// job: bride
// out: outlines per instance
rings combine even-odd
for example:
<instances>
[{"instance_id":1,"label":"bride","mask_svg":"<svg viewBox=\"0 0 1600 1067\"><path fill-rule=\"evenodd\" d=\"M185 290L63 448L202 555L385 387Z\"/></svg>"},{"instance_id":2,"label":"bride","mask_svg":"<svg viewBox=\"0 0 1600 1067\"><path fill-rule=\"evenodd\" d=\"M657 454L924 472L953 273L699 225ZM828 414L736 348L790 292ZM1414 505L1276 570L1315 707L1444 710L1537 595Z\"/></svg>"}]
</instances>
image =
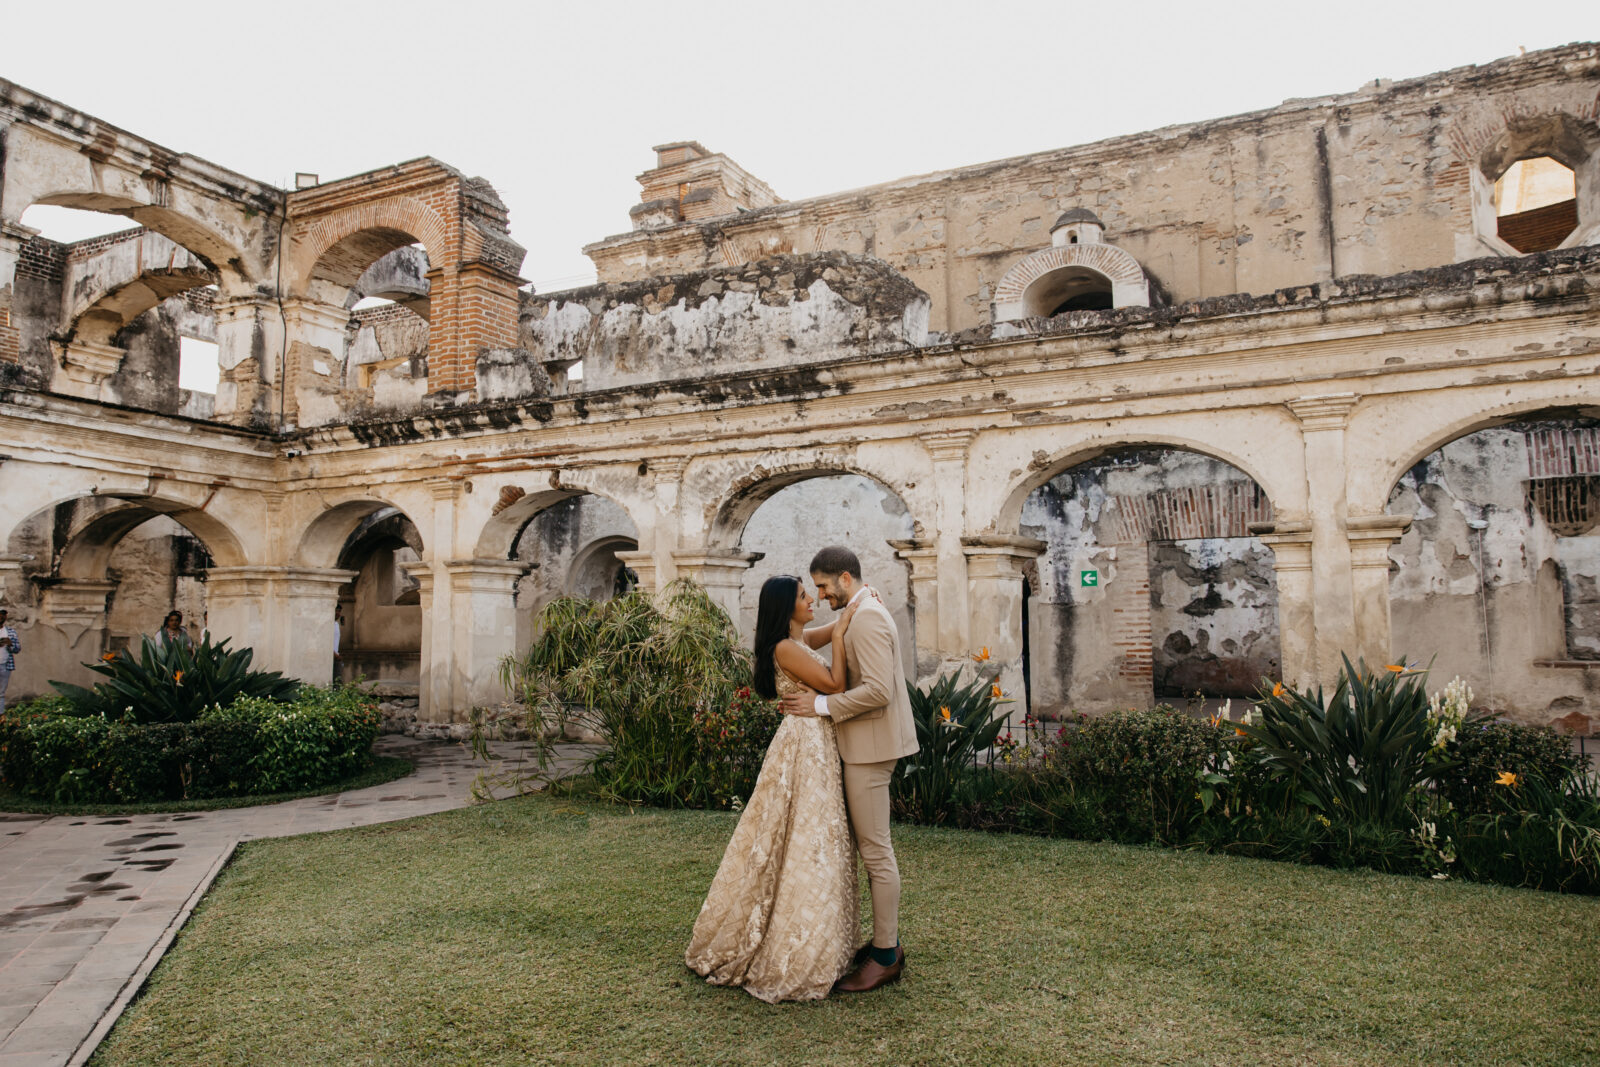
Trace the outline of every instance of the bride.
<instances>
[{"instance_id":1,"label":"bride","mask_svg":"<svg viewBox=\"0 0 1600 1067\"><path fill-rule=\"evenodd\" d=\"M855 855L846 810L833 723L828 718L785 715L767 752L759 777L722 860L696 922L686 954L686 964L714 985L739 985L752 995L766 1002L823 998L851 967L858 937L859 911ZM814 629L813 636L831 641L832 669L803 640L804 625L813 618L813 599L796 576L776 576L764 582L759 599L754 650L753 689L769 700L805 687L827 695L843 691L846 677L843 638L857 605L851 604L833 625L831 636Z\"/></svg>"}]
</instances>

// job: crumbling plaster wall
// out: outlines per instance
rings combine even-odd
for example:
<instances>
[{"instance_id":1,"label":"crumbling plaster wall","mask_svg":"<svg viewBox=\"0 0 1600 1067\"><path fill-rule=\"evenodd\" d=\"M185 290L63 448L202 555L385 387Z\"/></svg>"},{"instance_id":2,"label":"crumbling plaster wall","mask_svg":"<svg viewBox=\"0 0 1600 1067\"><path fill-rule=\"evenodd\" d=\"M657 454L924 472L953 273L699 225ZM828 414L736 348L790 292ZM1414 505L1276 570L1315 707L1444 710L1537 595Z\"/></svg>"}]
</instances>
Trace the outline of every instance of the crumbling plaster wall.
<instances>
[{"instance_id":1,"label":"crumbling plaster wall","mask_svg":"<svg viewBox=\"0 0 1600 1067\"><path fill-rule=\"evenodd\" d=\"M1481 131L1503 128L1508 117L1563 111L1593 125L1600 55L1592 45L1577 45L1395 83L1376 82L1347 95L1286 102L1269 110L945 171L695 223L684 223L607 238L586 248L605 283L717 267L776 254L838 250L881 258L932 297L932 329L958 332L987 322L995 284L1016 260L1049 244L1048 227L1065 208L1088 207L1106 224L1106 239L1134 256L1173 302L1272 290L1355 274L1390 274L1504 252L1476 236L1471 174Z\"/></svg>"},{"instance_id":2,"label":"crumbling plaster wall","mask_svg":"<svg viewBox=\"0 0 1600 1067\"><path fill-rule=\"evenodd\" d=\"M551 600L571 592L580 595L595 592L592 582L584 582L588 589L574 589L573 567L599 542L625 542L616 545L624 551L637 546L637 530L625 511L615 502L599 495L587 494L559 502L535 515L516 539L512 558L529 563L530 570L516 582L517 650L525 649L534 637L533 620ZM604 553L614 561L615 548Z\"/></svg>"},{"instance_id":3,"label":"crumbling plaster wall","mask_svg":"<svg viewBox=\"0 0 1600 1067\"><path fill-rule=\"evenodd\" d=\"M1253 485L1243 473L1224 462L1193 453L1153 450L1120 453L1071 468L1033 492L1023 506L1022 533L1045 541L1029 603L1030 695L1034 711L1097 710L1148 704L1156 695L1247 695L1262 677L1277 677L1279 667L1276 585L1272 553L1254 536L1164 537L1155 540L1125 513L1142 510L1158 495L1230 485L1242 488ZM1178 532L1214 533L1217 523L1180 519ZM1094 571L1096 585L1083 585L1083 572ZM1237 515L1234 529L1247 524Z\"/></svg>"},{"instance_id":4,"label":"crumbling plaster wall","mask_svg":"<svg viewBox=\"0 0 1600 1067\"><path fill-rule=\"evenodd\" d=\"M742 551L764 553L742 579L738 625L746 643L753 641L761 587L768 578L781 573L801 577L814 597L816 591L808 575L809 562L817 550L827 545L844 545L856 553L862 564L863 580L877 591L896 621L907 678L917 678L916 645L908 570L888 542L913 537L912 520L905 504L890 489L860 475L836 475L810 479L781 489L757 508L745 526L740 545ZM815 604L815 626L831 621L838 614L823 601Z\"/></svg>"},{"instance_id":5,"label":"crumbling plaster wall","mask_svg":"<svg viewBox=\"0 0 1600 1067\"><path fill-rule=\"evenodd\" d=\"M927 343L928 297L883 263L860 255L772 256L731 269L709 270L627 284L601 285L523 300L520 344L557 375L581 361L586 391L742 370L788 367L846 356L906 350Z\"/></svg>"},{"instance_id":6,"label":"crumbling plaster wall","mask_svg":"<svg viewBox=\"0 0 1600 1067\"><path fill-rule=\"evenodd\" d=\"M1546 723L1577 711L1593 713L1594 692L1600 688L1600 663L1593 662L1600 639L1593 594L1595 576L1600 573L1600 536L1559 537L1529 494L1532 478L1538 430L1567 429L1592 436L1592 425L1572 421L1520 424L1480 431L1457 440L1424 458L1394 486L1388 512L1412 517L1412 526L1391 551L1390 604L1394 652L1433 669L1429 683L1437 687L1459 675L1474 689L1475 705L1528 722Z\"/></svg>"}]
</instances>

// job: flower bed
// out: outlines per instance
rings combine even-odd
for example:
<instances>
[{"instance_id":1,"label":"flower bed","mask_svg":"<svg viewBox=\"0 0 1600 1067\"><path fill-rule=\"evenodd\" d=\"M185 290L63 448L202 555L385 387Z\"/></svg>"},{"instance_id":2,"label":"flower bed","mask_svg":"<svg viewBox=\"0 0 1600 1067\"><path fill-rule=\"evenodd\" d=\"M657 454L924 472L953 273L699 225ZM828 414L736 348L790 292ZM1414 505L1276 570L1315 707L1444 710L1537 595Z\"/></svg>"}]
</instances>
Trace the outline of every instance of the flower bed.
<instances>
[{"instance_id":1,"label":"flower bed","mask_svg":"<svg viewBox=\"0 0 1600 1067\"><path fill-rule=\"evenodd\" d=\"M365 693L353 688L322 689L306 686L289 702L242 696L226 706L210 708L191 721L139 723L131 716L75 715L59 700L39 701L9 709L0 719L0 784L22 796L61 803L121 803L257 795L311 788L346 778L368 767L382 715Z\"/></svg>"}]
</instances>

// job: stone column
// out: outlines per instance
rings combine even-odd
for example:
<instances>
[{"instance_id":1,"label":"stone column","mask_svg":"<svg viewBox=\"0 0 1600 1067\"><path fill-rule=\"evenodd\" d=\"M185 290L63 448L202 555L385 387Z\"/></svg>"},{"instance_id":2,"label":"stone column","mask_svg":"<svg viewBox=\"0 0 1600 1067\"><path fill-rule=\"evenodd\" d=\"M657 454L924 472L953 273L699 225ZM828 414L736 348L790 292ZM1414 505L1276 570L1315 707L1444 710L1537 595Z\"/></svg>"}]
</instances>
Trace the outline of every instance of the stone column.
<instances>
[{"instance_id":1,"label":"stone column","mask_svg":"<svg viewBox=\"0 0 1600 1067\"><path fill-rule=\"evenodd\" d=\"M1354 583L1351 548L1347 527L1348 510L1345 435L1350 412L1359 399L1352 393L1300 398L1288 404L1301 423L1304 442L1311 541L1311 573L1314 614L1314 657L1316 678L1331 686L1339 671L1341 653L1356 653L1357 639L1354 611Z\"/></svg>"},{"instance_id":2,"label":"stone column","mask_svg":"<svg viewBox=\"0 0 1600 1067\"><path fill-rule=\"evenodd\" d=\"M739 621L743 577L754 563L765 557L763 553L741 552L736 550L722 550L703 553L674 553L674 563L679 576L689 578L703 586L714 601L726 611L737 628Z\"/></svg>"},{"instance_id":3,"label":"stone column","mask_svg":"<svg viewBox=\"0 0 1600 1067\"><path fill-rule=\"evenodd\" d=\"M445 565L450 584L450 622L453 628L448 693L450 721L464 720L471 707L497 705L506 699L506 691L499 678L502 659L516 651L515 593L518 579L529 570L530 564L520 561L474 558L448 561ZM435 721L445 721L436 714L429 716Z\"/></svg>"},{"instance_id":4,"label":"stone column","mask_svg":"<svg viewBox=\"0 0 1600 1067\"><path fill-rule=\"evenodd\" d=\"M235 295L225 293L216 302L215 309L220 377L216 397L217 419L238 425L252 423L275 423L280 406L275 384L279 379L279 363L284 357L284 318L273 298L253 293Z\"/></svg>"},{"instance_id":5,"label":"stone column","mask_svg":"<svg viewBox=\"0 0 1600 1067\"><path fill-rule=\"evenodd\" d=\"M327 685L332 677L334 612L340 587L356 578L358 572L338 569L250 566L207 570L207 627L215 643L228 638L231 649L252 648L252 668L277 671L312 684Z\"/></svg>"},{"instance_id":6,"label":"stone column","mask_svg":"<svg viewBox=\"0 0 1600 1067\"><path fill-rule=\"evenodd\" d=\"M1282 680L1296 688L1305 688L1317 681L1315 650L1315 614L1312 572L1312 544L1310 522L1300 521L1251 525L1251 532L1273 551L1278 602L1278 620Z\"/></svg>"},{"instance_id":7,"label":"stone column","mask_svg":"<svg viewBox=\"0 0 1600 1067\"><path fill-rule=\"evenodd\" d=\"M1411 526L1411 517L1378 515L1350 517L1347 524L1352 564L1356 643L1351 655L1364 657L1369 666L1392 663L1408 650L1392 648L1389 588L1390 568L1389 550Z\"/></svg>"},{"instance_id":8,"label":"stone column","mask_svg":"<svg viewBox=\"0 0 1600 1067\"><path fill-rule=\"evenodd\" d=\"M641 538L640 551L649 553L653 560L650 589L658 592L678 576L675 557L678 545L678 507L683 473L688 461L681 456L649 459L647 473L654 491L655 511L654 529L648 543ZM640 574L642 587L645 583L645 572L630 562Z\"/></svg>"},{"instance_id":9,"label":"stone column","mask_svg":"<svg viewBox=\"0 0 1600 1067\"><path fill-rule=\"evenodd\" d=\"M645 551L616 551L615 557L638 576L638 589L652 595L659 591L657 568L653 553Z\"/></svg>"},{"instance_id":10,"label":"stone column","mask_svg":"<svg viewBox=\"0 0 1600 1067\"><path fill-rule=\"evenodd\" d=\"M418 719L425 722L448 722L449 691L449 673L446 665L437 665L442 657L438 656L435 639L434 610L435 578L432 561L417 560L400 563L401 568L419 584L419 608L422 622L419 654ZM442 645L447 652L450 644L448 638Z\"/></svg>"},{"instance_id":11,"label":"stone column","mask_svg":"<svg viewBox=\"0 0 1600 1067\"><path fill-rule=\"evenodd\" d=\"M910 591L914 631L916 677L912 679L915 684L937 675L942 667L938 643L938 572L936 543L930 539L889 540L897 557L908 562Z\"/></svg>"},{"instance_id":12,"label":"stone column","mask_svg":"<svg viewBox=\"0 0 1600 1067\"><path fill-rule=\"evenodd\" d=\"M967 449L976 435L972 430L933 432L921 438L932 459L936 498L935 505L938 625L936 646L944 659L964 657L971 645L968 597L968 558L961 538L966 526Z\"/></svg>"},{"instance_id":13,"label":"stone column","mask_svg":"<svg viewBox=\"0 0 1600 1067\"><path fill-rule=\"evenodd\" d=\"M1047 546L1043 540L1017 536L987 535L962 538L968 582L968 602L971 615L970 626L975 645L989 647L992 663L999 668L998 680L1007 695L1017 701L1007 709L1024 712L1022 666L1023 637L1022 624L1022 589L1024 564L1043 554ZM940 649L947 657L954 651L947 646ZM945 589L940 582L941 601Z\"/></svg>"}]
</instances>

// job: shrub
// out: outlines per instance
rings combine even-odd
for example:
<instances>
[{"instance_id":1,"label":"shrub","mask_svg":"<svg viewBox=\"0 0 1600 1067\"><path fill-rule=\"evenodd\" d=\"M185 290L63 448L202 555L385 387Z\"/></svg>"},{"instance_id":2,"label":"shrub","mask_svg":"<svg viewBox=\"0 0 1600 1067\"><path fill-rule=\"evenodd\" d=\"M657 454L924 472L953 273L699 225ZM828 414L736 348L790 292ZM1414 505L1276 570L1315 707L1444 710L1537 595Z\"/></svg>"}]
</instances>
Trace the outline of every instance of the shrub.
<instances>
[{"instance_id":1,"label":"shrub","mask_svg":"<svg viewBox=\"0 0 1600 1067\"><path fill-rule=\"evenodd\" d=\"M730 704L721 707L709 706L696 709L692 722L699 750L704 755L720 753L721 759L703 759L707 775L706 787L716 807L730 805L734 797L749 797L759 773L765 754L782 720L776 701L765 700L747 686L736 689Z\"/></svg>"},{"instance_id":2,"label":"shrub","mask_svg":"<svg viewBox=\"0 0 1600 1067\"><path fill-rule=\"evenodd\" d=\"M696 716L723 714L750 680L750 657L727 614L696 584L681 579L668 586L657 600L640 590L604 603L564 597L548 604L538 617L539 635L523 656L506 658L501 675L518 699L535 741L564 731L567 705L578 705L606 748L588 764L604 792L626 801L673 807L725 806L752 786L759 763L728 759L718 732L696 730ZM522 779L543 779L549 757L546 743L539 753L539 771ZM760 733L753 722L737 744L747 748ZM475 739L481 743L482 723L476 723Z\"/></svg>"},{"instance_id":3,"label":"shrub","mask_svg":"<svg viewBox=\"0 0 1600 1067\"><path fill-rule=\"evenodd\" d=\"M1562 786L1538 777L1504 772L1486 797L1479 798L1483 810L1455 812L1448 823L1462 873L1474 879L1530 888L1589 893L1600 893L1600 789L1589 775L1568 776Z\"/></svg>"},{"instance_id":4,"label":"shrub","mask_svg":"<svg viewBox=\"0 0 1600 1067\"><path fill-rule=\"evenodd\" d=\"M1092 718L1082 716L1063 727L1036 773L1034 807L1051 821L1059 820L1086 836L1129 842L1156 841L1174 845L1186 841L1206 807L1202 788L1221 766L1225 731L1216 720L1194 718L1166 704L1147 710L1127 710Z\"/></svg>"},{"instance_id":5,"label":"shrub","mask_svg":"<svg viewBox=\"0 0 1600 1067\"><path fill-rule=\"evenodd\" d=\"M1429 701L1422 683L1426 673L1391 665L1375 676L1363 661L1358 669L1346 658L1331 698L1325 698L1322 688L1300 692L1278 683L1259 697L1259 720L1240 725L1262 767L1292 788L1295 798L1336 821L1398 826L1407 821L1417 791L1432 771L1429 755L1438 729L1430 720Z\"/></svg>"},{"instance_id":6,"label":"shrub","mask_svg":"<svg viewBox=\"0 0 1600 1067\"><path fill-rule=\"evenodd\" d=\"M1551 729L1476 719L1463 725L1445 749L1450 763L1435 775L1436 788L1441 797L1462 813L1488 812L1495 809L1506 791L1495 783L1507 771L1522 779L1535 778L1560 790L1580 769L1580 758L1571 752L1568 740Z\"/></svg>"},{"instance_id":7,"label":"shrub","mask_svg":"<svg viewBox=\"0 0 1600 1067\"><path fill-rule=\"evenodd\" d=\"M196 648L144 638L137 656L128 650L106 654L99 663L84 665L109 679L90 689L64 682L50 682L70 703L75 714L133 720L140 723L193 722L207 708L225 706L240 697L253 697L282 702L291 701L301 684L278 673L250 670L253 649L228 650L228 639L213 645L209 636Z\"/></svg>"},{"instance_id":8,"label":"shrub","mask_svg":"<svg viewBox=\"0 0 1600 1067\"><path fill-rule=\"evenodd\" d=\"M920 751L898 763L892 786L893 807L901 817L933 826L951 820L963 799L970 805L977 797L957 795L971 791L979 753L992 748L1006 720L996 716L996 707L1005 699L998 685L979 675L965 685L958 685L960 670L940 676L927 690L907 685Z\"/></svg>"},{"instance_id":9,"label":"shrub","mask_svg":"<svg viewBox=\"0 0 1600 1067\"><path fill-rule=\"evenodd\" d=\"M209 711L193 722L146 723L95 716L46 714L28 709L0 716L0 782L25 796L65 803L114 803L264 794L310 788L353 775L366 767L382 719L376 706L357 689L304 687L295 701L288 704L248 697Z\"/></svg>"}]
</instances>

